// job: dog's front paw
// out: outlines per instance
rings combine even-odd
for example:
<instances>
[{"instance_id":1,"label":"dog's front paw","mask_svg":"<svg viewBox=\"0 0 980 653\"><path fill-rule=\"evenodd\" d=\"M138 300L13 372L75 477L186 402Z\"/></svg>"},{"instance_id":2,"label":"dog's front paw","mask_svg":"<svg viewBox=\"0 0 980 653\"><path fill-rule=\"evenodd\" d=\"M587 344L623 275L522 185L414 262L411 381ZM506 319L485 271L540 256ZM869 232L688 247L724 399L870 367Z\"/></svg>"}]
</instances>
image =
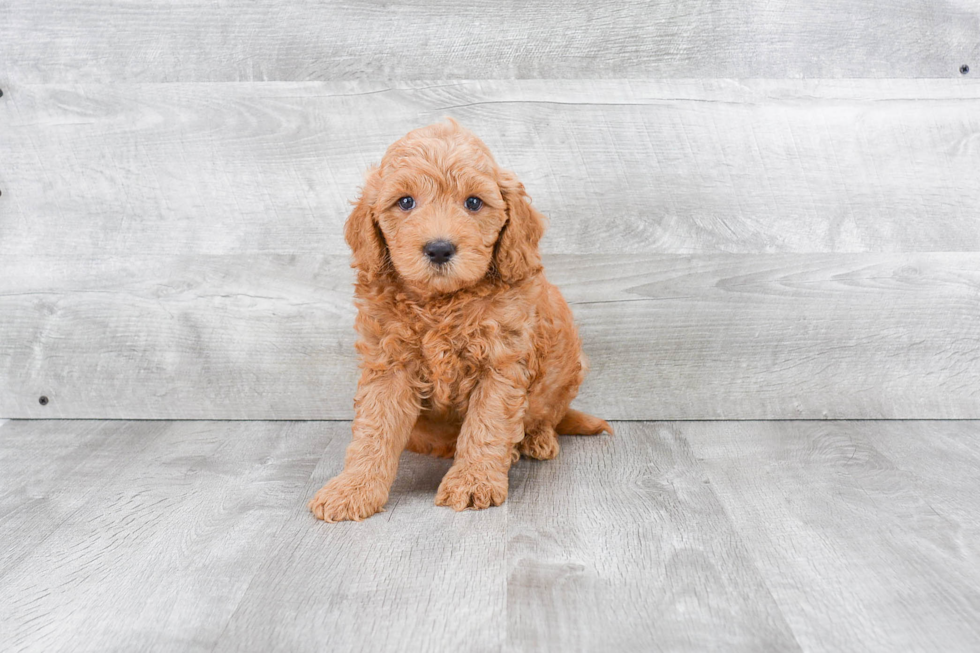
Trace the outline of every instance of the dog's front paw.
<instances>
[{"instance_id":1,"label":"dog's front paw","mask_svg":"<svg viewBox=\"0 0 980 653\"><path fill-rule=\"evenodd\" d=\"M309 503L309 508L317 518L329 523L348 520L359 521L371 516L381 510L387 500L387 492L376 483L366 483L361 479L355 479L341 474L330 481L318 491Z\"/></svg>"},{"instance_id":2,"label":"dog's front paw","mask_svg":"<svg viewBox=\"0 0 980 653\"><path fill-rule=\"evenodd\" d=\"M456 464L447 472L438 489L435 501L436 505L451 507L458 512L469 508L478 510L493 506L501 505L506 500L508 489L508 478L506 472L499 472L469 465Z\"/></svg>"}]
</instances>

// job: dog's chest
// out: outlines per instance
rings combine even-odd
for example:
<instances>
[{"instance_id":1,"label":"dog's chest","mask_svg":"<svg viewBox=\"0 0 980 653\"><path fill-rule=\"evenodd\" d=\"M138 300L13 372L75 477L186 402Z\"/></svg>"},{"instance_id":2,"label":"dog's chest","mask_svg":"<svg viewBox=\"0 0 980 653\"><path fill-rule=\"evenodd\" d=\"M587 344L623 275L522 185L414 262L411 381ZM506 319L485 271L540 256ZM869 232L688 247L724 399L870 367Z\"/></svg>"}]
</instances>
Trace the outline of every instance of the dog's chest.
<instances>
[{"instance_id":1,"label":"dog's chest","mask_svg":"<svg viewBox=\"0 0 980 653\"><path fill-rule=\"evenodd\" d=\"M482 371L490 362L486 334L475 325L457 323L441 324L418 333L417 343L420 366L420 380L428 405L443 412L465 412L469 397L480 377Z\"/></svg>"},{"instance_id":2,"label":"dog's chest","mask_svg":"<svg viewBox=\"0 0 980 653\"><path fill-rule=\"evenodd\" d=\"M508 309L509 304L494 301L492 297L478 296L468 297L457 294L443 303L401 304L391 315L388 332L407 345L415 362L415 381L427 411L457 418L464 416L468 408L470 396L488 369L495 369L528 359L532 346L532 323L524 314Z\"/></svg>"}]
</instances>

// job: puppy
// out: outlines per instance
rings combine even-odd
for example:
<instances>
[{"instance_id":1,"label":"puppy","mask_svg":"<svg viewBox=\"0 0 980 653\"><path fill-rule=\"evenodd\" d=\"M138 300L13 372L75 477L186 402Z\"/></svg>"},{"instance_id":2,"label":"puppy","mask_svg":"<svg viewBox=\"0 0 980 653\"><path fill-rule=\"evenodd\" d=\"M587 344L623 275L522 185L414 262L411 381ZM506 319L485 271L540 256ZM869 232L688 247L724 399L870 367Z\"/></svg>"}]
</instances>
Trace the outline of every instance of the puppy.
<instances>
[{"instance_id":1,"label":"puppy","mask_svg":"<svg viewBox=\"0 0 980 653\"><path fill-rule=\"evenodd\" d=\"M438 487L435 503L455 510L480 509L502 504L507 496L509 467L521 455L542 460L555 458L559 450L557 434L596 434L613 431L604 420L570 409L587 369L571 311L557 288L545 279L537 246L546 226L514 174L499 168L484 142L451 120L412 131L389 148L378 166L369 171L360 197L346 223L344 235L353 253L361 374L354 401L355 417L343 471L318 491L308 505L316 517L328 522L365 519L384 508L403 449L456 459Z\"/></svg>"}]
</instances>

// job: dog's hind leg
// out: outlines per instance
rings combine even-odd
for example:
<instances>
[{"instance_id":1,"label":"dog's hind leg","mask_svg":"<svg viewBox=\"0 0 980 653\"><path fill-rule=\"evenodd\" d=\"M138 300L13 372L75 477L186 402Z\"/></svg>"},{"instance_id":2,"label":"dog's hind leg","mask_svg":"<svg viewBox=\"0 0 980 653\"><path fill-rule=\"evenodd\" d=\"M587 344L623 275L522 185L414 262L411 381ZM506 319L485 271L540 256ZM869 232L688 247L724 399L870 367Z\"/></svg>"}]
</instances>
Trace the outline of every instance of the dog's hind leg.
<instances>
[{"instance_id":1,"label":"dog's hind leg","mask_svg":"<svg viewBox=\"0 0 980 653\"><path fill-rule=\"evenodd\" d=\"M414 426L406 448L410 451L445 458L453 458L456 450L456 444L460 431L461 425L442 421L432 420L422 415Z\"/></svg>"},{"instance_id":2,"label":"dog's hind leg","mask_svg":"<svg viewBox=\"0 0 980 653\"><path fill-rule=\"evenodd\" d=\"M556 432L554 428L544 423L540 423L525 431L525 436L517 445L518 452L526 457L538 460L552 460L558 455L560 449Z\"/></svg>"}]
</instances>

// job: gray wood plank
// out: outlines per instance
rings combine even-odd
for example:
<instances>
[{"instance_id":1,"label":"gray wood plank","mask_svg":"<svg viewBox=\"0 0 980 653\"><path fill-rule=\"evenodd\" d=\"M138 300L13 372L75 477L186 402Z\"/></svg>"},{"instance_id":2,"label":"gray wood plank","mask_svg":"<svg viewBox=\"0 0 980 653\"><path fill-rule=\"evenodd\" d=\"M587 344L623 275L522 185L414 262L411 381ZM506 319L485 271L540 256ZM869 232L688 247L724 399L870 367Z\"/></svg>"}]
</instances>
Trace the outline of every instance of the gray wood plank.
<instances>
[{"instance_id":1,"label":"gray wood plank","mask_svg":"<svg viewBox=\"0 0 980 653\"><path fill-rule=\"evenodd\" d=\"M349 418L352 414L352 399L358 376L353 327L352 275L346 257L252 256L115 258L95 266L77 267L72 260L39 264L44 280L31 274L34 265L7 260L11 276L1 276L0 309L4 338L0 340L0 415L36 417L258 419ZM38 402L42 394L50 400L45 406Z\"/></svg>"},{"instance_id":2,"label":"gray wood plank","mask_svg":"<svg viewBox=\"0 0 980 653\"><path fill-rule=\"evenodd\" d=\"M110 480L114 474L131 467L139 454L147 448L152 437L161 426L148 423L139 433L120 422L102 422L16 421L4 427L0 440L0 529L4 535L4 544L0 549L0 579L92 499Z\"/></svg>"},{"instance_id":3,"label":"gray wood plank","mask_svg":"<svg viewBox=\"0 0 980 653\"><path fill-rule=\"evenodd\" d=\"M578 399L585 408L618 419L859 419L976 418L980 415L980 401L977 317L980 313L980 260L976 254L891 254L819 255L730 255L678 257L559 259L575 271L565 286L592 362L592 371ZM564 271L555 265L553 277L560 280Z\"/></svg>"},{"instance_id":4,"label":"gray wood plank","mask_svg":"<svg viewBox=\"0 0 980 653\"><path fill-rule=\"evenodd\" d=\"M58 454L63 438L49 437L58 432L79 437L78 451L84 454L90 446L83 434L91 427L78 422L62 421L55 423L29 422L5 429L0 441L31 455L46 448L50 461L46 477L24 479L31 485L43 484L53 497L77 492L82 497L69 517L0 577L0 624L5 650L87 651L126 650L211 650L276 539L286 512L306 513L306 485L327 441L350 432L348 424L229 422L121 422L113 424L121 440L146 444L125 463L108 470L96 459L68 460ZM3 474L15 471L16 459L0 458ZM4 529L0 538L6 548L18 535Z\"/></svg>"},{"instance_id":5,"label":"gray wood plank","mask_svg":"<svg viewBox=\"0 0 980 653\"><path fill-rule=\"evenodd\" d=\"M980 480L976 421L617 423L617 436L563 437L560 458L549 462L520 461L511 471L511 495L503 507L459 514L433 505L434 492L450 461L405 454L387 511L359 524L324 525L307 513L304 500L341 466L349 423L165 422L62 421L13 421L0 428L0 490L29 486L19 499L30 509L34 492L61 498L75 492L85 499L23 558L0 568L0 625L5 651L325 650L404 651L465 650L975 650L980 642L980 560L976 520ZM145 445L107 467L109 449ZM0 552L23 534L0 527Z\"/></svg>"},{"instance_id":6,"label":"gray wood plank","mask_svg":"<svg viewBox=\"0 0 980 653\"><path fill-rule=\"evenodd\" d=\"M264 650L315 651L324 650L378 652L501 651L506 631L506 556L507 506L484 511L459 513L434 505L435 490L452 461L405 453L385 512L359 523L323 524L304 512L289 512L261 573L254 578L214 651ZM343 448L331 443L306 490L309 497L343 467Z\"/></svg>"},{"instance_id":7,"label":"gray wood plank","mask_svg":"<svg viewBox=\"0 0 980 653\"><path fill-rule=\"evenodd\" d=\"M511 473L511 493L508 499L508 651L795 651L799 646L698 464L683 436L683 428L675 424L620 423L615 437L562 437L559 458L546 462L522 461Z\"/></svg>"},{"instance_id":8,"label":"gray wood plank","mask_svg":"<svg viewBox=\"0 0 980 653\"><path fill-rule=\"evenodd\" d=\"M863 430L870 444L912 478L915 485L921 488L928 497L928 506L954 526L944 536L943 545L980 569L980 492L976 492L980 474L980 424L973 422L963 422L952 424L945 422L914 422L910 423L876 423Z\"/></svg>"},{"instance_id":9,"label":"gray wood plank","mask_svg":"<svg viewBox=\"0 0 980 653\"><path fill-rule=\"evenodd\" d=\"M926 5L910 0L869 3L829 0L807 3L779 1L651 3L635 0L607 4L578 0L527 4L518 0L414 0L386 6L365 0L316 4L263 0L233 7L199 0L159 5L111 0L70 0L54 5L23 0L7 0L3 5L6 36L0 44L0 57L10 78L32 82L131 81L169 82L361 79L655 77L953 77L962 63L976 63L980 54L980 10L972 0L935 0Z\"/></svg>"},{"instance_id":10,"label":"gray wood plank","mask_svg":"<svg viewBox=\"0 0 980 653\"><path fill-rule=\"evenodd\" d=\"M977 209L980 204L980 146L980 79L976 80L706 81L506 81L426 83L140 84L13 86L0 98L0 122L8 126L0 145L0 256L70 256L93 265L108 256L164 254L264 252L346 254L341 228L366 168L407 130L453 115L485 139L503 165L516 171L552 224L541 246L550 253L616 253L980 251Z\"/></svg>"},{"instance_id":11,"label":"gray wood plank","mask_svg":"<svg viewBox=\"0 0 980 653\"><path fill-rule=\"evenodd\" d=\"M550 256L545 260L549 278L560 286L575 312L593 369L580 394L577 406L608 419L980 418L977 316L980 312L980 253L861 254L753 255ZM0 417L349 419L357 375L349 268L333 256L230 255L218 256L116 258L91 267L68 260L5 260L8 273L0 276L0 309L5 337L0 343Z\"/></svg>"},{"instance_id":12,"label":"gray wood plank","mask_svg":"<svg viewBox=\"0 0 980 653\"><path fill-rule=\"evenodd\" d=\"M946 494L921 481L916 472L943 473L931 463L958 456L949 443L975 438L977 422L920 422L905 424L866 422L742 422L738 423L688 423L678 427L705 468L709 481L804 650L837 650L970 651L980 647L980 575L976 539L971 537L980 505L980 467L974 466L972 475L960 475L959 504L973 503L969 517L944 506ZM897 432L904 441L919 440L930 459L909 468L898 465L876 448Z\"/></svg>"}]
</instances>

